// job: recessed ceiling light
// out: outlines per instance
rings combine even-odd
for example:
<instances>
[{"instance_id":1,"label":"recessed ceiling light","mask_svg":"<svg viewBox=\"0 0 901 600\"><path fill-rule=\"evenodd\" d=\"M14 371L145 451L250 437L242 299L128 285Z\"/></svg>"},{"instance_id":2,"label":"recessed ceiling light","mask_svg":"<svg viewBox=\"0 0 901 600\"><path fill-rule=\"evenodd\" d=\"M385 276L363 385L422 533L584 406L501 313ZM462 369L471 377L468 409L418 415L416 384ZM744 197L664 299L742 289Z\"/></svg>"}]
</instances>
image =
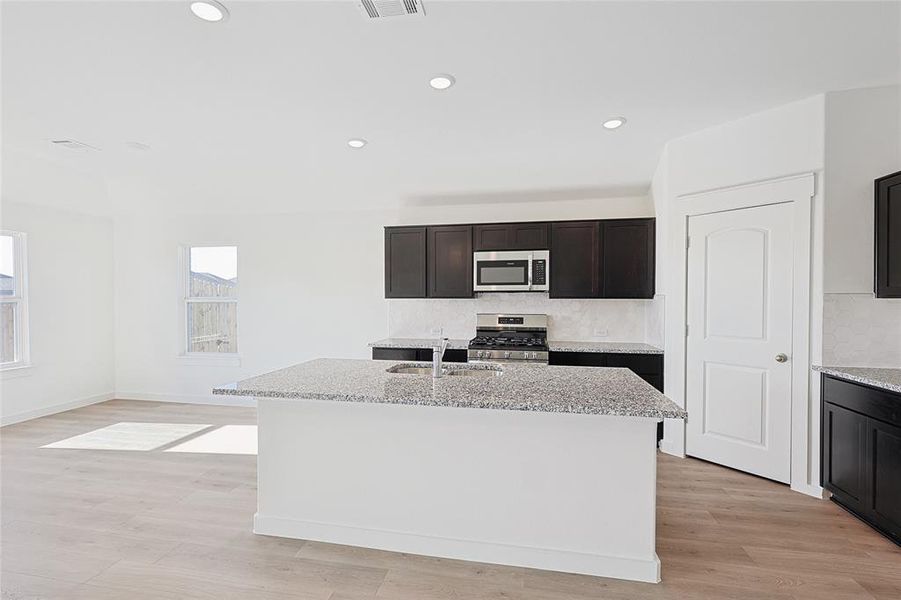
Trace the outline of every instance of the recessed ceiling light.
<instances>
[{"instance_id":1,"label":"recessed ceiling light","mask_svg":"<svg viewBox=\"0 0 901 600\"><path fill-rule=\"evenodd\" d=\"M190 9L194 15L203 20L210 22L218 22L226 20L229 14L224 5L215 0L196 0L190 3Z\"/></svg>"},{"instance_id":2,"label":"recessed ceiling light","mask_svg":"<svg viewBox=\"0 0 901 600\"><path fill-rule=\"evenodd\" d=\"M439 90L443 90L447 89L451 87L455 84L455 79L452 75L446 74L440 74L442 75L437 75L430 79L429 84L433 89Z\"/></svg>"},{"instance_id":3,"label":"recessed ceiling light","mask_svg":"<svg viewBox=\"0 0 901 600\"><path fill-rule=\"evenodd\" d=\"M611 130L616 129L622 126L626 123L626 119L623 117L614 117L603 122L603 127Z\"/></svg>"},{"instance_id":4,"label":"recessed ceiling light","mask_svg":"<svg viewBox=\"0 0 901 600\"><path fill-rule=\"evenodd\" d=\"M368 143L365 139L359 138L354 138L356 139L351 139L347 141L348 146L354 149L359 149L364 147Z\"/></svg>"}]
</instances>

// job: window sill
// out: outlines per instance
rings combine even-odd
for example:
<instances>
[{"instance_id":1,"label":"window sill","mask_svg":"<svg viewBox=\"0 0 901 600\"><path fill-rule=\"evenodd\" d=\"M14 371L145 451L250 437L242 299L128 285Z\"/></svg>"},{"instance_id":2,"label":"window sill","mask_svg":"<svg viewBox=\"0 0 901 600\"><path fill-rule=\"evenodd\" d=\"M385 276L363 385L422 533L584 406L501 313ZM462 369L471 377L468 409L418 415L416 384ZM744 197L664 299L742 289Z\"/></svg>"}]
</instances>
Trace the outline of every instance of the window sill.
<instances>
[{"instance_id":1,"label":"window sill","mask_svg":"<svg viewBox=\"0 0 901 600\"><path fill-rule=\"evenodd\" d=\"M219 355L211 353L209 354L181 354L176 357L179 364L190 366L241 366L241 357L238 355Z\"/></svg>"},{"instance_id":2,"label":"window sill","mask_svg":"<svg viewBox=\"0 0 901 600\"><path fill-rule=\"evenodd\" d=\"M32 366L29 362L25 364L19 364L2 367L0 367L0 376L3 380L29 376L32 374Z\"/></svg>"}]
</instances>

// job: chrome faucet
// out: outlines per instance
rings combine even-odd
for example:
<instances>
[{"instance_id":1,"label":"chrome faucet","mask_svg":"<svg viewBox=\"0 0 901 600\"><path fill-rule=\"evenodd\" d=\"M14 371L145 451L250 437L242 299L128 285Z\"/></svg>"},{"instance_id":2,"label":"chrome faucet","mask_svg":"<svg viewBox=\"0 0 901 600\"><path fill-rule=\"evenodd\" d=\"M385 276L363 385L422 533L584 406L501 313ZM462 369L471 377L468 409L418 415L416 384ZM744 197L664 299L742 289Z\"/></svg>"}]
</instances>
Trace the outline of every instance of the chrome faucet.
<instances>
[{"instance_id":1,"label":"chrome faucet","mask_svg":"<svg viewBox=\"0 0 901 600\"><path fill-rule=\"evenodd\" d=\"M433 378L441 378L443 371L442 363L443 359L443 355L448 345L448 338L444 337L439 339L438 343L432 348L433 352Z\"/></svg>"}]
</instances>

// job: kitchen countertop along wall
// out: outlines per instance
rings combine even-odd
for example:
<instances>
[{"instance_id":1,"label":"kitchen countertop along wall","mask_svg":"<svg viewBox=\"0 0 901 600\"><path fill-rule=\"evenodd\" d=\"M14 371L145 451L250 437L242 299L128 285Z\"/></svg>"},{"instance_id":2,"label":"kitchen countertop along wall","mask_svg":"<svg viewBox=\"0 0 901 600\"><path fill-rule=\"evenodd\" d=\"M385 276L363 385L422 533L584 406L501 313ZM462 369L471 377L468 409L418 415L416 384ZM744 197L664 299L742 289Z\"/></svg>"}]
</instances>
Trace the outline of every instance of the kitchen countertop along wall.
<instances>
[{"instance_id":1,"label":"kitchen countertop along wall","mask_svg":"<svg viewBox=\"0 0 901 600\"><path fill-rule=\"evenodd\" d=\"M895 392L901 393L901 368L881 368L813 365L813 370L845 380L863 384Z\"/></svg>"},{"instance_id":2,"label":"kitchen countertop along wall","mask_svg":"<svg viewBox=\"0 0 901 600\"><path fill-rule=\"evenodd\" d=\"M663 354L663 349L644 343L620 342L593 342L571 341L548 341L549 351L556 352L581 352L604 353L643 354ZM436 338L387 338L367 344L373 348L406 348L431 349L436 343ZM469 339L449 339L448 349L467 349Z\"/></svg>"}]
</instances>

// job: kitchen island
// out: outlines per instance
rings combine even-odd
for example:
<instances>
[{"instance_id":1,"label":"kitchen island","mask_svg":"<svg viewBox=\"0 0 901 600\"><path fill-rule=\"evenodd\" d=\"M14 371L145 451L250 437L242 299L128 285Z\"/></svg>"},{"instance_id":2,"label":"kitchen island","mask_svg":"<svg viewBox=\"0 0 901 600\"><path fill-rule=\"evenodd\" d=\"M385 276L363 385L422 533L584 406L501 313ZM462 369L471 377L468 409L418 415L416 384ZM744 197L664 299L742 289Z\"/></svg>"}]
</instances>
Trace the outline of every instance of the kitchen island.
<instances>
[{"instance_id":1,"label":"kitchen island","mask_svg":"<svg viewBox=\"0 0 901 600\"><path fill-rule=\"evenodd\" d=\"M663 418L684 418L687 413L627 369L505 364L445 365L445 376L433 380L430 365L361 360L318 359L215 389L213 393L255 397L258 401L258 508L253 522L256 533L436 556L654 582L659 581L660 564L655 551L656 423Z\"/></svg>"}]
</instances>

